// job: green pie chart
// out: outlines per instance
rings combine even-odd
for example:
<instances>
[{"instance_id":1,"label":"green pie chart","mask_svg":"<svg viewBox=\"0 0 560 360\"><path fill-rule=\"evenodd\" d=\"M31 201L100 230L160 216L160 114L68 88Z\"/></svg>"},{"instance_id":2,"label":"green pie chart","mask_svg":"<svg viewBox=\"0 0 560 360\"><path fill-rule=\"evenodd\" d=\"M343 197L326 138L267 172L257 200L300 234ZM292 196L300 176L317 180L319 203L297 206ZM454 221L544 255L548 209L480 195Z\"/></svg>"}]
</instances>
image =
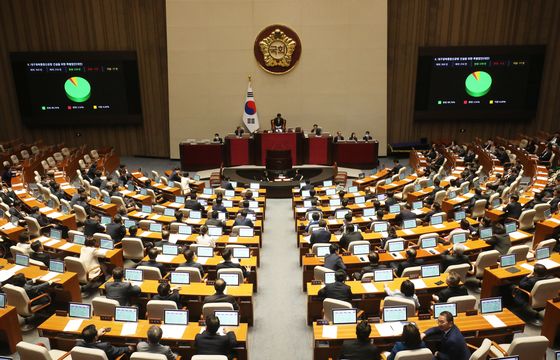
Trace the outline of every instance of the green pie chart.
<instances>
[{"instance_id":1,"label":"green pie chart","mask_svg":"<svg viewBox=\"0 0 560 360\"><path fill-rule=\"evenodd\" d=\"M91 94L91 87L88 81L81 77L72 77L67 79L64 85L65 92L67 97L72 101L80 103L86 101L90 98Z\"/></svg>"},{"instance_id":2,"label":"green pie chart","mask_svg":"<svg viewBox=\"0 0 560 360\"><path fill-rule=\"evenodd\" d=\"M492 83L492 77L487 72L481 71L475 71L468 75L465 81L465 89L468 94L473 97L481 97L485 95L490 91Z\"/></svg>"}]
</instances>

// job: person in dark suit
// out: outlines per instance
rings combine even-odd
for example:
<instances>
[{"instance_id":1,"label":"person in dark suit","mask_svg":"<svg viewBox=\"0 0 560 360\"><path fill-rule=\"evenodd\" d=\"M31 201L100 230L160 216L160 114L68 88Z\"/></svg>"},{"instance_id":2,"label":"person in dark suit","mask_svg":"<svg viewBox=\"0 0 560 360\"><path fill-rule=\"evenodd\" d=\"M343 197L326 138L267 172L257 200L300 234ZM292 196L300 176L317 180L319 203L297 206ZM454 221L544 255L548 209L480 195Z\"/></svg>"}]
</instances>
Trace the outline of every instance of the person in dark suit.
<instances>
[{"instance_id":1,"label":"person in dark suit","mask_svg":"<svg viewBox=\"0 0 560 360\"><path fill-rule=\"evenodd\" d=\"M105 232L105 228L104 226L100 224L100 218L99 214L95 213L91 213L85 221L84 223L84 227L83 232L86 237L89 237L96 233L103 233Z\"/></svg>"},{"instance_id":2,"label":"person in dark suit","mask_svg":"<svg viewBox=\"0 0 560 360\"><path fill-rule=\"evenodd\" d=\"M236 130L234 132L237 137L241 137L244 133L245 132L244 130L241 126L237 126Z\"/></svg>"},{"instance_id":3,"label":"person in dark suit","mask_svg":"<svg viewBox=\"0 0 560 360\"><path fill-rule=\"evenodd\" d=\"M464 255L465 247L464 245L459 243L454 245L452 250L447 250L442 253L441 258L441 271L444 272L448 267L453 265L468 264L472 267L468 256Z\"/></svg>"},{"instance_id":4,"label":"person in dark suit","mask_svg":"<svg viewBox=\"0 0 560 360\"><path fill-rule=\"evenodd\" d=\"M342 135L340 131L338 131L336 135L333 139L334 142L342 141L345 140L344 136Z\"/></svg>"},{"instance_id":5,"label":"person in dark suit","mask_svg":"<svg viewBox=\"0 0 560 360\"><path fill-rule=\"evenodd\" d=\"M560 203L560 188L558 188L554 190L554 197L551 199L549 203L551 207L551 212L553 212L553 213L558 211L558 206Z\"/></svg>"},{"instance_id":6,"label":"person in dark suit","mask_svg":"<svg viewBox=\"0 0 560 360\"><path fill-rule=\"evenodd\" d=\"M185 201L184 208L187 209L198 211L203 211L204 207L197 201L196 200L196 194L194 194L194 195L191 193L187 195L187 199Z\"/></svg>"},{"instance_id":7,"label":"person in dark suit","mask_svg":"<svg viewBox=\"0 0 560 360\"><path fill-rule=\"evenodd\" d=\"M30 254L30 258L34 260L42 262L45 266L49 267L50 257L48 254L44 253L44 250L42 244L39 240L35 240L31 245L32 252Z\"/></svg>"},{"instance_id":8,"label":"person in dark suit","mask_svg":"<svg viewBox=\"0 0 560 360\"><path fill-rule=\"evenodd\" d=\"M312 247L314 245L312 244L321 243L329 243L331 238L331 234L327 227L327 223L324 219L320 219L318 223L318 228L314 229L311 233L310 238L310 243Z\"/></svg>"},{"instance_id":9,"label":"person in dark suit","mask_svg":"<svg viewBox=\"0 0 560 360\"><path fill-rule=\"evenodd\" d=\"M219 211L215 210L213 210L210 215L210 218L206 220L205 224L203 225L210 226L219 227L223 229L225 225L223 221L218 219L218 217Z\"/></svg>"},{"instance_id":10,"label":"person in dark suit","mask_svg":"<svg viewBox=\"0 0 560 360\"><path fill-rule=\"evenodd\" d=\"M349 226L345 226L345 232L340 239L339 246L344 249L348 249L350 243L353 241L363 240L364 239L360 231L353 231L355 230L353 225Z\"/></svg>"},{"instance_id":11,"label":"person in dark suit","mask_svg":"<svg viewBox=\"0 0 560 360\"><path fill-rule=\"evenodd\" d=\"M398 352L406 350L412 350L419 349L427 347L422 340L419 330L416 325L412 323L407 323L409 324L404 325L402 330L401 341L397 341L394 345L389 356L388 355L387 360L394 360Z\"/></svg>"},{"instance_id":12,"label":"person in dark suit","mask_svg":"<svg viewBox=\"0 0 560 360\"><path fill-rule=\"evenodd\" d=\"M433 185L434 184L432 192L426 197L425 202L429 204L433 204L434 203L435 195L440 191L445 189L440 186L440 179L436 177L433 181Z\"/></svg>"},{"instance_id":13,"label":"person in dark suit","mask_svg":"<svg viewBox=\"0 0 560 360\"><path fill-rule=\"evenodd\" d=\"M391 205L392 205L398 204L398 201L394 198L394 194L392 191L388 191L387 193L387 197L385 200L385 210L388 212Z\"/></svg>"},{"instance_id":14,"label":"person in dark suit","mask_svg":"<svg viewBox=\"0 0 560 360\"><path fill-rule=\"evenodd\" d=\"M25 216L26 216L25 212L22 211L22 204L19 200L14 203L14 206L9 208L9 212L10 218L16 218L20 221L24 221Z\"/></svg>"},{"instance_id":15,"label":"person in dark suit","mask_svg":"<svg viewBox=\"0 0 560 360\"><path fill-rule=\"evenodd\" d=\"M90 324L85 327L82 331L81 335L82 339L77 341L77 345L83 347L94 349L99 349L104 351L106 355L109 360L113 360L122 355L123 354L131 354L135 349L131 346L114 346L108 342L103 342L99 341L99 337L104 335L108 330L108 328L101 328L98 330L94 324Z\"/></svg>"},{"instance_id":16,"label":"person in dark suit","mask_svg":"<svg viewBox=\"0 0 560 360\"><path fill-rule=\"evenodd\" d=\"M346 273L342 270L337 270L335 274L335 283L326 284L323 288L319 290L318 295L322 300L326 298L330 298L348 302L351 302L352 298L352 292L350 286L344 284L346 277Z\"/></svg>"},{"instance_id":17,"label":"person in dark suit","mask_svg":"<svg viewBox=\"0 0 560 360\"><path fill-rule=\"evenodd\" d=\"M412 211L412 207L410 203L407 202L401 210L401 212L397 215L400 215L400 218L403 222L405 220L409 220L416 219L416 214Z\"/></svg>"},{"instance_id":18,"label":"person in dark suit","mask_svg":"<svg viewBox=\"0 0 560 360\"><path fill-rule=\"evenodd\" d=\"M451 271L446 279L447 287L438 292L438 294L432 296L434 301L439 302L446 302L451 297L468 295L467 289L464 285L460 285L460 276L455 271Z\"/></svg>"},{"instance_id":19,"label":"person in dark suit","mask_svg":"<svg viewBox=\"0 0 560 360\"><path fill-rule=\"evenodd\" d=\"M243 209L238 215L235 220L233 224L233 226L248 226L252 228L254 228L254 224L253 224L252 220L247 218L248 213L249 213L247 209Z\"/></svg>"},{"instance_id":20,"label":"person in dark suit","mask_svg":"<svg viewBox=\"0 0 560 360\"><path fill-rule=\"evenodd\" d=\"M220 326L220 322L218 318L213 315L206 316L206 329L203 333L195 335L195 341L194 345L197 354L204 355L226 355L229 359L233 359L233 348L236 346L237 342L234 332L230 331L224 335L219 335L217 332Z\"/></svg>"},{"instance_id":21,"label":"person in dark suit","mask_svg":"<svg viewBox=\"0 0 560 360\"><path fill-rule=\"evenodd\" d=\"M142 261L137 264L137 266L146 266L153 267L157 268L160 272L162 279L166 274L166 269L164 264L160 262L156 261L159 252L158 248L154 247L153 247L148 250L148 258L150 258L146 261Z\"/></svg>"},{"instance_id":22,"label":"person in dark suit","mask_svg":"<svg viewBox=\"0 0 560 360\"><path fill-rule=\"evenodd\" d=\"M510 203L504 208L505 216L508 218L518 219L523 211L522 206L519 202L518 203L519 197L517 195L511 195L510 199Z\"/></svg>"},{"instance_id":23,"label":"person in dark suit","mask_svg":"<svg viewBox=\"0 0 560 360\"><path fill-rule=\"evenodd\" d=\"M214 284L215 294L206 296L204 300L203 304L214 303L223 303L223 302L232 304L233 308L238 311L239 306L236 300L233 296L224 294L226 287L226 282L222 279L217 279Z\"/></svg>"},{"instance_id":24,"label":"person in dark suit","mask_svg":"<svg viewBox=\"0 0 560 360\"><path fill-rule=\"evenodd\" d=\"M223 140L218 133L216 133L214 134L213 143L219 143L219 144L223 143Z\"/></svg>"},{"instance_id":25,"label":"person in dark suit","mask_svg":"<svg viewBox=\"0 0 560 360\"><path fill-rule=\"evenodd\" d=\"M311 214L311 219L305 229L305 233L309 233L310 227L314 225L319 225L319 223L321 216L320 212L318 212L316 211Z\"/></svg>"},{"instance_id":26,"label":"person in dark suit","mask_svg":"<svg viewBox=\"0 0 560 360\"><path fill-rule=\"evenodd\" d=\"M371 136L369 131L366 131L362 139L365 141L371 141L373 140L372 136Z\"/></svg>"},{"instance_id":27,"label":"person in dark suit","mask_svg":"<svg viewBox=\"0 0 560 360\"><path fill-rule=\"evenodd\" d=\"M30 211L29 216L35 219L36 219L39 224L40 227L44 227L48 225L49 225L49 221L48 217L40 212L38 206L33 206Z\"/></svg>"},{"instance_id":28,"label":"person in dark suit","mask_svg":"<svg viewBox=\"0 0 560 360\"><path fill-rule=\"evenodd\" d=\"M197 268L200 272L201 277L205 276L204 275L204 269L203 265L194 261L194 257L195 253L191 250L189 248L185 248L183 255L185 259L185 262L178 266L183 267L192 267Z\"/></svg>"},{"instance_id":29,"label":"person in dark suit","mask_svg":"<svg viewBox=\"0 0 560 360\"><path fill-rule=\"evenodd\" d=\"M368 254L369 264L365 266L361 269L360 273L354 273L354 277L356 280L360 280L364 274L373 272L376 270L382 269L386 269L388 267L387 266L383 264L379 264L379 256L376 251L372 251Z\"/></svg>"},{"instance_id":30,"label":"person in dark suit","mask_svg":"<svg viewBox=\"0 0 560 360\"><path fill-rule=\"evenodd\" d=\"M106 298L110 299L117 300L121 306L127 306L131 303L129 302L131 296L140 294L141 290L139 286L133 285L129 282L123 282L123 269L120 267L115 267L112 272L113 281L108 281L105 285Z\"/></svg>"},{"instance_id":31,"label":"person in dark suit","mask_svg":"<svg viewBox=\"0 0 560 360\"><path fill-rule=\"evenodd\" d=\"M153 300L159 300L172 301L176 303L178 308L181 308L181 305L179 292L179 288L174 288L172 291L170 284L167 282L163 282L158 285L157 290L158 294L152 297Z\"/></svg>"},{"instance_id":32,"label":"person in dark suit","mask_svg":"<svg viewBox=\"0 0 560 360\"><path fill-rule=\"evenodd\" d=\"M544 151L539 155L539 162L549 162L553 154L553 145L552 143L548 143Z\"/></svg>"},{"instance_id":33,"label":"person in dark suit","mask_svg":"<svg viewBox=\"0 0 560 360\"><path fill-rule=\"evenodd\" d=\"M4 187L0 182L0 198L3 202L9 206L13 206L15 201L16 201L17 197L8 187Z\"/></svg>"},{"instance_id":34,"label":"person in dark suit","mask_svg":"<svg viewBox=\"0 0 560 360\"><path fill-rule=\"evenodd\" d=\"M520 280L519 284L519 288L525 291L530 293L538 281L549 279L553 277L548 274L547 268L543 265L538 263L534 265L533 272ZM524 307L528 306L528 297L524 292L520 291L514 291L514 299L517 304Z\"/></svg>"},{"instance_id":35,"label":"person in dark suit","mask_svg":"<svg viewBox=\"0 0 560 360\"><path fill-rule=\"evenodd\" d=\"M339 357L340 360L379 360L381 359L379 350L371 341L369 337L371 333L371 327L367 321L360 321L356 326L356 333L357 339L344 341L342 346L341 353Z\"/></svg>"},{"instance_id":36,"label":"person in dark suit","mask_svg":"<svg viewBox=\"0 0 560 360\"><path fill-rule=\"evenodd\" d=\"M122 219L121 215L117 214L113 217L113 222L110 223L106 225L106 233L116 242L120 242L126 235L126 228L122 223Z\"/></svg>"},{"instance_id":37,"label":"person in dark suit","mask_svg":"<svg viewBox=\"0 0 560 360\"><path fill-rule=\"evenodd\" d=\"M324 259L324 267L328 268L335 271L340 270L346 270L346 266L342 260L341 256L338 254L339 250L339 246L336 244L331 244L329 248L329 252L330 252Z\"/></svg>"},{"instance_id":38,"label":"person in dark suit","mask_svg":"<svg viewBox=\"0 0 560 360\"><path fill-rule=\"evenodd\" d=\"M13 177L16 176L15 172L12 171L12 169L11 165L6 165L8 166L4 166L4 169L2 173L1 178L2 182L6 184L10 187L11 187L11 182Z\"/></svg>"},{"instance_id":39,"label":"person in dark suit","mask_svg":"<svg viewBox=\"0 0 560 360\"><path fill-rule=\"evenodd\" d=\"M453 315L447 311L443 311L437 318L438 326L429 329L422 333L421 338L437 338L439 345L439 349L434 354L434 359L441 360L468 360L471 354L467 347L465 340L458 327L454 324Z\"/></svg>"},{"instance_id":40,"label":"person in dark suit","mask_svg":"<svg viewBox=\"0 0 560 360\"><path fill-rule=\"evenodd\" d=\"M406 252L407 260L398 263L397 268L397 275L400 277L405 269L409 267L419 266L423 264L425 262L421 259L417 259L416 257L417 253L415 249L411 248L410 248L406 250Z\"/></svg>"},{"instance_id":41,"label":"person in dark suit","mask_svg":"<svg viewBox=\"0 0 560 360\"><path fill-rule=\"evenodd\" d=\"M137 351L142 352L146 352L156 354L162 354L166 356L167 360L175 360L177 357L171 350L169 346L164 345L160 344L163 333L162 329L159 326L151 325L147 332L147 341L140 341L137 345Z\"/></svg>"},{"instance_id":42,"label":"person in dark suit","mask_svg":"<svg viewBox=\"0 0 560 360\"><path fill-rule=\"evenodd\" d=\"M499 251L501 255L505 255L508 251L511 246L511 240L509 235L507 234L503 225L499 223L495 223L493 226L493 236L490 238L485 240L486 243L492 246L492 249Z\"/></svg>"},{"instance_id":43,"label":"person in dark suit","mask_svg":"<svg viewBox=\"0 0 560 360\"><path fill-rule=\"evenodd\" d=\"M222 252L222 257L224 261L223 262L216 265L216 271L227 268L237 268L241 269L243 273L243 277L246 278L247 276L247 269L239 264L240 263L235 263L231 261L232 254L233 250L230 248L225 248Z\"/></svg>"},{"instance_id":44,"label":"person in dark suit","mask_svg":"<svg viewBox=\"0 0 560 360\"><path fill-rule=\"evenodd\" d=\"M272 121L273 125L272 130L275 131L283 131L287 130L285 128L286 123L285 118L284 120L279 112L274 119Z\"/></svg>"},{"instance_id":45,"label":"person in dark suit","mask_svg":"<svg viewBox=\"0 0 560 360\"><path fill-rule=\"evenodd\" d=\"M398 159L394 159L393 161L394 165L390 171L391 174L394 175L398 173L401 168L403 168L403 167L402 163L401 165Z\"/></svg>"},{"instance_id":46,"label":"person in dark suit","mask_svg":"<svg viewBox=\"0 0 560 360\"><path fill-rule=\"evenodd\" d=\"M223 212L227 212L227 208L222 204L222 197L218 197L215 199L215 203L212 208L213 211Z\"/></svg>"}]
</instances>

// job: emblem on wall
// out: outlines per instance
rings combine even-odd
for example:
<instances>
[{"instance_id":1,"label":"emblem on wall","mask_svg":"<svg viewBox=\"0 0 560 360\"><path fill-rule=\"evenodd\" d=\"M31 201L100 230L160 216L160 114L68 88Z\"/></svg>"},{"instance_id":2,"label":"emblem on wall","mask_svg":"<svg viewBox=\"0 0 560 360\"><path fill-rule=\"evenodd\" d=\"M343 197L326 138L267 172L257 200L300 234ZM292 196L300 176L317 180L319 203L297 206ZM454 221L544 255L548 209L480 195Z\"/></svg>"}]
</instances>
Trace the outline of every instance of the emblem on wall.
<instances>
[{"instance_id":1,"label":"emblem on wall","mask_svg":"<svg viewBox=\"0 0 560 360\"><path fill-rule=\"evenodd\" d=\"M264 70L273 74L283 74L289 72L297 63L301 54L301 41L295 32L286 26L280 25L271 25L260 32L255 41L254 48L254 54L257 61Z\"/></svg>"}]
</instances>

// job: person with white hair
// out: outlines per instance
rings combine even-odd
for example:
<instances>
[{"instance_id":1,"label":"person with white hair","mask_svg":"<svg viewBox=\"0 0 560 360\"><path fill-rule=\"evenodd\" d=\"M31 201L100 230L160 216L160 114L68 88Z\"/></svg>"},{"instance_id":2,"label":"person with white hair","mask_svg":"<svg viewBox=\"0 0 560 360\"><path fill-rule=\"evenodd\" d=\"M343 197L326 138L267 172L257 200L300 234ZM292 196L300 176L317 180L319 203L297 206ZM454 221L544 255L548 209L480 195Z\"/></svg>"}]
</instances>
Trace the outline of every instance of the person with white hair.
<instances>
[{"instance_id":1,"label":"person with white hair","mask_svg":"<svg viewBox=\"0 0 560 360\"><path fill-rule=\"evenodd\" d=\"M455 244L451 250L449 249L442 253L441 259L441 271L445 271L449 266L463 264L469 264L472 270L472 265L469 260L468 256L464 255L466 247L461 243L457 243L459 244Z\"/></svg>"}]
</instances>

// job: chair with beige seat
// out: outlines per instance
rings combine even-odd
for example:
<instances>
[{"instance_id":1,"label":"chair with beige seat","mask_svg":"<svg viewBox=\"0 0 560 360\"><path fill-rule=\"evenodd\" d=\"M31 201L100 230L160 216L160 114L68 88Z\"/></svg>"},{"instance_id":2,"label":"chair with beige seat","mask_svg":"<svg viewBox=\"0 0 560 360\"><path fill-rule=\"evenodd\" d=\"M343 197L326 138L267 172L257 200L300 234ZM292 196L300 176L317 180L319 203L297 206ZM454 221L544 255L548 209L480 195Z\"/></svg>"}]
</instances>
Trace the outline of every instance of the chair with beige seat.
<instances>
[{"instance_id":1,"label":"chair with beige seat","mask_svg":"<svg viewBox=\"0 0 560 360\"><path fill-rule=\"evenodd\" d=\"M382 307L395 306L406 306L407 310L407 317L410 318L416 316L416 306L414 300L401 297L393 296L386 296L383 301L382 306Z\"/></svg>"},{"instance_id":2,"label":"chair with beige seat","mask_svg":"<svg viewBox=\"0 0 560 360\"><path fill-rule=\"evenodd\" d=\"M89 348L76 346L70 351L71 357L72 355L72 360L108 360L106 354L103 350L99 349ZM116 359L120 359L124 356L120 356Z\"/></svg>"},{"instance_id":3,"label":"chair with beige seat","mask_svg":"<svg viewBox=\"0 0 560 360\"><path fill-rule=\"evenodd\" d=\"M141 239L137 238L126 237L121 240L123 254L123 258L128 260L139 261L143 259L145 255L144 252L144 246Z\"/></svg>"},{"instance_id":4,"label":"chair with beige seat","mask_svg":"<svg viewBox=\"0 0 560 360\"><path fill-rule=\"evenodd\" d=\"M462 282L465 282L466 279L468 274L469 270L471 270L471 265L469 264L458 264L456 265L451 265L447 267L444 273L447 273L454 272L458 274Z\"/></svg>"},{"instance_id":5,"label":"chair with beige seat","mask_svg":"<svg viewBox=\"0 0 560 360\"><path fill-rule=\"evenodd\" d=\"M511 246L508 251L507 254L515 254L517 262L526 260L527 256L529 252L530 248L528 245L514 245L516 246Z\"/></svg>"},{"instance_id":6,"label":"chair with beige seat","mask_svg":"<svg viewBox=\"0 0 560 360\"><path fill-rule=\"evenodd\" d=\"M406 350L400 351L396 354L395 359L396 360L431 360L433 359L433 355L431 351L430 350L426 348L421 348L423 349L410 350Z\"/></svg>"},{"instance_id":7,"label":"chair with beige seat","mask_svg":"<svg viewBox=\"0 0 560 360\"><path fill-rule=\"evenodd\" d=\"M490 251L485 251L478 254L477 258L474 265L473 274L478 278L482 278L484 273L484 269L488 267L496 265L501 254L496 250L488 250Z\"/></svg>"},{"instance_id":8,"label":"chair with beige seat","mask_svg":"<svg viewBox=\"0 0 560 360\"><path fill-rule=\"evenodd\" d=\"M223 355L195 355L190 359L193 360L228 360L227 356Z\"/></svg>"},{"instance_id":9,"label":"chair with beige seat","mask_svg":"<svg viewBox=\"0 0 560 360\"><path fill-rule=\"evenodd\" d=\"M15 307L18 315L24 318L31 318L34 314L43 309L51 305L51 301L49 295L45 293L38 296L32 299L29 298L25 290L21 287L9 284L5 284L2 288L7 297L7 303L10 305ZM24 332L29 331L34 329L34 326L26 324L20 328ZM32 303L43 298L49 299L46 303L37 305L32 305Z\"/></svg>"},{"instance_id":10,"label":"chair with beige seat","mask_svg":"<svg viewBox=\"0 0 560 360\"><path fill-rule=\"evenodd\" d=\"M334 271L328 268L321 266L315 266L314 269L314 280L317 280L322 282L323 284L325 281L325 274L328 273L334 273Z\"/></svg>"},{"instance_id":11,"label":"chair with beige seat","mask_svg":"<svg viewBox=\"0 0 560 360\"><path fill-rule=\"evenodd\" d=\"M519 356L519 360L545 360L546 352L549 342L547 338L543 336L528 336L526 337L517 337L509 344L498 344L493 341L489 352L491 357Z\"/></svg>"},{"instance_id":12,"label":"chair with beige seat","mask_svg":"<svg viewBox=\"0 0 560 360\"><path fill-rule=\"evenodd\" d=\"M17 351L20 360L52 360L71 359L66 351L52 349L50 350L43 346L30 343L24 341L20 341L16 346Z\"/></svg>"},{"instance_id":13,"label":"chair with beige seat","mask_svg":"<svg viewBox=\"0 0 560 360\"><path fill-rule=\"evenodd\" d=\"M459 313L466 312L472 310L476 310L476 307L477 299L475 296L471 295L465 295L463 296L456 296L448 298L447 303L455 303L457 306L457 312Z\"/></svg>"},{"instance_id":14,"label":"chair with beige seat","mask_svg":"<svg viewBox=\"0 0 560 360\"><path fill-rule=\"evenodd\" d=\"M479 347L473 352L472 353L469 359L470 360L487 360L490 350L492 343L491 339L485 338ZM472 348L472 346L467 343L468 348Z\"/></svg>"},{"instance_id":15,"label":"chair with beige seat","mask_svg":"<svg viewBox=\"0 0 560 360\"><path fill-rule=\"evenodd\" d=\"M223 274L236 274L238 277L239 284L241 284L244 282L244 278L242 269L238 268L222 268L217 271L217 278L220 278L220 275Z\"/></svg>"},{"instance_id":16,"label":"chair with beige seat","mask_svg":"<svg viewBox=\"0 0 560 360\"><path fill-rule=\"evenodd\" d=\"M142 266L137 266L136 269L144 271L143 272L143 279L148 280L158 280L162 279L162 276L160 271L159 268L153 266L149 266L141 265Z\"/></svg>"},{"instance_id":17,"label":"chair with beige seat","mask_svg":"<svg viewBox=\"0 0 560 360\"><path fill-rule=\"evenodd\" d=\"M518 229L526 231L534 228L534 219L536 212L534 209L529 209L531 210L526 210L522 212L518 220Z\"/></svg>"},{"instance_id":18,"label":"chair with beige seat","mask_svg":"<svg viewBox=\"0 0 560 360\"><path fill-rule=\"evenodd\" d=\"M146 352L135 352L130 356L130 360L167 360L167 357L163 354L158 354Z\"/></svg>"},{"instance_id":19,"label":"chair with beige seat","mask_svg":"<svg viewBox=\"0 0 560 360\"><path fill-rule=\"evenodd\" d=\"M323 313L324 319L330 322L332 322L332 313L334 309L339 309L343 308L345 309L349 309L353 308L352 304L349 302L344 301L331 298L325 298L323 301Z\"/></svg>"},{"instance_id":20,"label":"chair with beige seat","mask_svg":"<svg viewBox=\"0 0 560 360\"><path fill-rule=\"evenodd\" d=\"M116 300L110 299L101 296L97 296L92 300L93 314L97 316L108 316L113 317L115 313L115 309L120 303Z\"/></svg>"},{"instance_id":21,"label":"chair with beige seat","mask_svg":"<svg viewBox=\"0 0 560 360\"><path fill-rule=\"evenodd\" d=\"M175 269L176 272L185 272L189 273L189 282L193 283L196 282L201 282L205 279L206 275L203 277L199 269L195 267L186 267L180 266Z\"/></svg>"},{"instance_id":22,"label":"chair with beige seat","mask_svg":"<svg viewBox=\"0 0 560 360\"><path fill-rule=\"evenodd\" d=\"M146 317L149 319L157 319L164 320L164 310L177 310L177 305L174 301L168 300L151 300L147 302L146 313Z\"/></svg>"},{"instance_id":23,"label":"chair with beige seat","mask_svg":"<svg viewBox=\"0 0 560 360\"><path fill-rule=\"evenodd\" d=\"M214 303L207 303L203 305L202 311L202 315L203 319L205 319L210 315L214 315L215 311L229 311L234 310L233 304L225 302L218 302Z\"/></svg>"}]
</instances>

